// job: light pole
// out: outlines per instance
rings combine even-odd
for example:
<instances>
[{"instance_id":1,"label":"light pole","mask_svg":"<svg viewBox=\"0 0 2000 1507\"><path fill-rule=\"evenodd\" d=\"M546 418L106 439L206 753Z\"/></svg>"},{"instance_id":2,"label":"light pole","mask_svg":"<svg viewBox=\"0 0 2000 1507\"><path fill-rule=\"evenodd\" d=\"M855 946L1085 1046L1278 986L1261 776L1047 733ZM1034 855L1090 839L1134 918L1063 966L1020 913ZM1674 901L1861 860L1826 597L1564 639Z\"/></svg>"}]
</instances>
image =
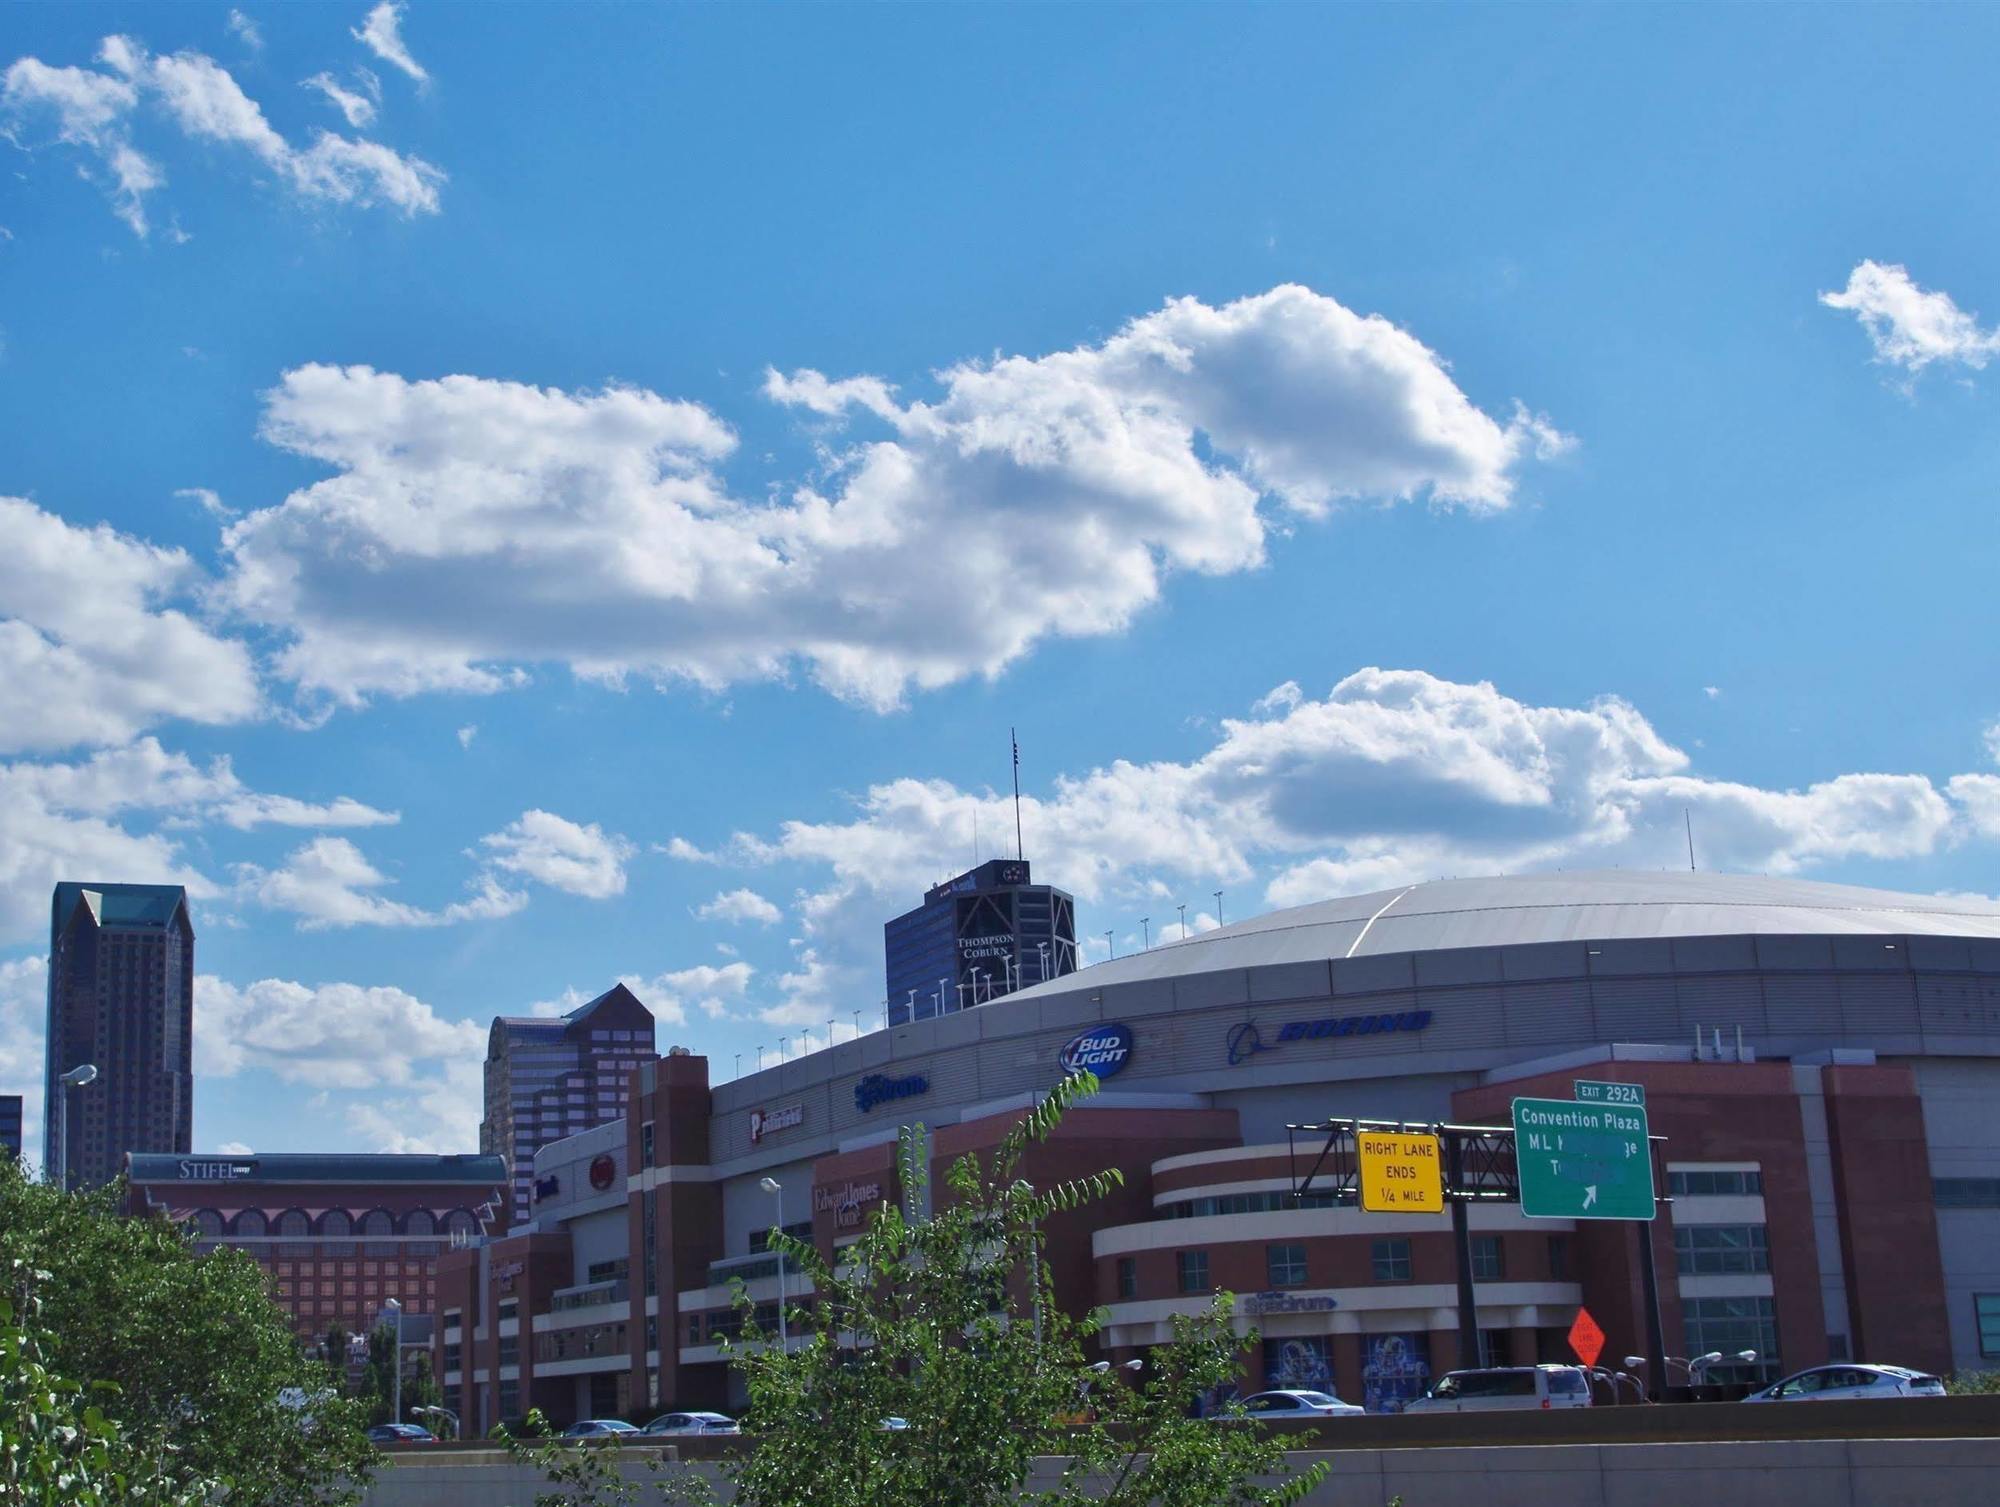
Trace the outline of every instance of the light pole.
<instances>
[{"instance_id":1,"label":"light pole","mask_svg":"<svg viewBox=\"0 0 2000 1507\"><path fill-rule=\"evenodd\" d=\"M1177 907L1179 914L1183 937L1185 940L1188 934L1185 916L1186 905L1183 903Z\"/></svg>"},{"instance_id":2,"label":"light pole","mask_svg":"<svg viewBox=\"0 0 2000 1507\"><path fill-rule=\"evenodd\" d=\"M1114 930L1108 930L1105 934L1107 941L1107 947L1109 959L1115 960L1115 953L1114 934Z\"/></svg>"},{"instance_id":3,"label":"light pole","mask_svg":"<svg viewBox=\"0 0 2000 1507\"><path fill-rule=\"evenodd\" d=\"M61 1076L58 1097L58 1131L55 1161L57 1182L66 1192L70 1186L67 1165L67 1107L69 1090L84 1087L95 1081L99 1073L95 1065L86 1063L78 1066Z\"/></svg>"},{"instance_id":4,"label":"light pole","mask_svg":"<svg viewBox=\"0 0 2000 1507\"><path fill-rule=\"evenodd\" d=\"M1223 922L1221 901L1224 890L1219 889L1212 893L1217 902L1216 919L1219 928Z\"/></svg>"},{"instance_id":5,"label":"light pole","mask_svg":"<svg viewBox=\"0 0 2000 1507\"><path fill-rule=\"evenodd\" d=\"M1049 976L1048 967L1048 945L1046 941L1036 943L1039 956L1039 973L1038 982L1046 982Z\"/></svg>"},{"instance_id":6,"label":"light pole","mask_svg":"<svg viewBox=\"0 0 2000 1507\"><path fill-rule=\"evenodd\" d=\"M392 1365L393 1374L392 1397L392 1423L401 1424L402 1362L402 1325L403 1309L398 1299L389 1298L383 1308L392 1316L394 1324L394 1345Z\"/></svg>"},{"instance_id":7,"label":"light pole","mask_svg":"<svg viewBox=\"0 0 2000 1507\"><path fill-rule=\"evenodd\" d=\"M1681 1366L1687 1375L1690 1388L1701 1384L1701 1376L1709 1368L1726 1360L1746 1364L1754 1364L1760 1354L1755 1349L1746 1349L1729 1355L1716 1350L1690 1359L1668 1356L1664 1357L1668 1364ZM1635 1369L1647 1365L1644 1357L1628 1356L1623 1359L1626 1366ZM1665 1378L1661 1378L1661 1385L1665 1386Z\"/></svg>"},{"instance_id":8,"label":"light pole","mask_svg":"<svg viewBox=\"0 0 2000 1507\"><path fill-rule=\"evenodd\" d=\"M786 1313L785 1272L784 1255L781 1245L777 1250L778 1312L781 1351L788 1351L788 1331ZM766 1176L760 1180L759 1187L774 1197L777 1215L776 1224L777 1231L782 1235L783 1227L783 1187L774 1177Z\"/></svg>"},{"instance_id":9,"label":"light pole","mask_svg":"<svg viewBox=\"0 0 2000 1507\"><path fill-rule=\"evenodd\" d=\"M1141 917L1142 929L1142 950L1150 950L1150 931L1149 927L1150 917Z\"/></svg>"}]
</instances>

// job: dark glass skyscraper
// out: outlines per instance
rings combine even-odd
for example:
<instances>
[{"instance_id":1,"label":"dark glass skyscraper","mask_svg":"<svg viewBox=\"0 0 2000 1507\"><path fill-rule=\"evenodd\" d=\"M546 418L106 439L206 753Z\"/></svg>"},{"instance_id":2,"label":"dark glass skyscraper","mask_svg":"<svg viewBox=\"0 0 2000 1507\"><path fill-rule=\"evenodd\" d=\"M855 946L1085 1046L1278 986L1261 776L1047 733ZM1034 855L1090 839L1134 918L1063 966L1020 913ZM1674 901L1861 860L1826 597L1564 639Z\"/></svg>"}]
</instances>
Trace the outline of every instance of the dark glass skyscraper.
<instances>
[{"instance_id":1,"label":"dark glass skyscraper","mask_svg":"<svg viewBox=\"0 0 2000 1507\"><path fill-rule=\"evenodd\" d=\"M638 1063L656 1057L654 1016L625 985L620 984L562 1017L498 1017L492 1024L485 1070L480 1152L504 1158L510 1170L509 1228L527 1223L532 1205L534 1152L544 1145L622 1117L625 1109L627 1076Z\"/></svg>"},{"instance_id":2,"label":"dark glass skyscraper","mask_svg":"<svg viewBox=\"0 0 2000 1507\"><path fill-rule=\"evenodd\" d=\"M43 1155L53 1167L61 1145L67 1186L107 1183L120 1173L126 1152L186 1153L191 1149L194 938L185 892L182 886L61 882L54 889L49 959ZM98 1077L87 1086L67 1090L59 1080L84 1063L96 1066ZM66 1134L59 1131L64 1093L68 1095Z\"/></svg>"},{"instance_id":3,"label":"dark glass skyscraper","mask_svg":"<svg viewBox=\"0 0 2000 1507\"><path fill-rule=\"evenodd\" d=\"M19 1095L0 1095L0 1155L19 1159L23 1146L23 1097Z\"/></svg>"},{"instance_id":4,"label":"dark glass skyscraper","mask_svg":"<svg viewBox=\"0 0 2000 1507\"><path fill-rule=\"evenodd\" d=\"M1030 865L1024 860L994 859L927 891L923 904L884 925L886 999L890 1024L900 1024L984 1003L1025 986L1074 972L1077 966L1073 896L1054 887L1030 883Z\"/></svg>"}]
</instances>

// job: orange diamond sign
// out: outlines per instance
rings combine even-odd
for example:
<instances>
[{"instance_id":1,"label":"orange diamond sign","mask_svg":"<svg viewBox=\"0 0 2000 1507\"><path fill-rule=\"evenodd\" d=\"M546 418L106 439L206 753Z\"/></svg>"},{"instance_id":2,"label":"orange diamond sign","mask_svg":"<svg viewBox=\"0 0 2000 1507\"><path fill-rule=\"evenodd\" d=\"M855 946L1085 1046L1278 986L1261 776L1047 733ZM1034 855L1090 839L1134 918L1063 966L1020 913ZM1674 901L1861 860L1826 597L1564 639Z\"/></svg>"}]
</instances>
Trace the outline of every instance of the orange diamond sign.
<instances>
[{"instance_id":1,"label":"orange diamond sign","mask_svg":"<svg viewBox=\"0 0 2000 1507\"><path fill-rule=\"evenodd\" d=\"M1573 1351L1586 1366L1595 1366L1605 1344L1605 1334L1586 1308L1580 1308L1576 1319L1568 1332L1568 1342Z\"/></svg>"}]
</instances>

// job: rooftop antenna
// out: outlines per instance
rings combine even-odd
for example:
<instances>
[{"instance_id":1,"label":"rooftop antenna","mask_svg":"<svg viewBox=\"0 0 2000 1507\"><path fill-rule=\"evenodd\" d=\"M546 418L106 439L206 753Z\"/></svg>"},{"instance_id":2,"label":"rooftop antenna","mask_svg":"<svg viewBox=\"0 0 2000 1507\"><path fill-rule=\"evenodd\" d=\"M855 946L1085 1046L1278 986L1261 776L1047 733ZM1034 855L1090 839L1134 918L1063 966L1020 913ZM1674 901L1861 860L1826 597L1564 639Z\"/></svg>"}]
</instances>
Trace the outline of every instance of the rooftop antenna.
<instances>
[{"instance_id":1,"label":"rooftop antenna","mask_svg":"<svg viewBox=\"0 0 2000 1507\"><path fill-rule=\"evenodd\" d=\"M1018 742L1014 728L1010 727L1010 742L1012 753L1014 812L1016 818L1017 838L1017 861L1024 861L1024 848L1022 838L1020 804L1019 771L1020 764Z\"/></svg>"},{"instance_id":2,"label":"rooftop antenna","mask_svg":"<svg viewBox=\"0 0 2000 1507\"><path fill-rule=\"evenodd\" d=\"M1691 823L1691 808L1684 806L1684 821L1686 825L1690 872L1695 872L1696 868Z\"/></svg>"}]
</instances>

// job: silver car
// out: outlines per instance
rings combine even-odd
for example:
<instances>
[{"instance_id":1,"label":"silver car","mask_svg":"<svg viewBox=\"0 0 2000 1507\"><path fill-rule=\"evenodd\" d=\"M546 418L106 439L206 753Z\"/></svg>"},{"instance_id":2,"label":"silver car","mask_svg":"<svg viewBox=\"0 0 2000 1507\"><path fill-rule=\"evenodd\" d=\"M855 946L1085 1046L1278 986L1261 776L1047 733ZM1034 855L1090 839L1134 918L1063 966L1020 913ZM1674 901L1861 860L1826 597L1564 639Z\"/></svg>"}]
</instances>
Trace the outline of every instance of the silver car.
<instances>
[{"instance_id":1,"label":"silver car","mask_svg":"<svg viewBox=\"0 0 2000 1507\"><path fill-rule=\"evenodd\" d=\"M645 1426L642 1432L650 1436L731 1435L740 1433L737 1421L717 1412L695 1411L669 1413L654 1419Z\"/></svg>"},{"instance_id":2,"label":"silver car","mask_svg":"<svg viewBox=\"0 0 2000 1507\"><path fill-rule=\"evenodd\" d=\"M1290 1418L1309 1419L1362 1415L1366 1410L1322 1391L1306 1389L1279 1389L1252 1394L1241 1401L1242 1410L1250 1416L1262 1419Z\"/></svg>"},{"instance_id":3,"label":"silver car","mask_svg":"<svg viewBox=\"0 0 2000 1507\"><path fill-rule=\"evenodd\" d=\"M1943 1397L1947 1393L1940 1377L1900 1367L1857 1363L1840 1363L1800 1371L1742 1399L1748 1402L1769 1402L1864 1399L1898 1397Z\"/></svg>"}]
</instances>

